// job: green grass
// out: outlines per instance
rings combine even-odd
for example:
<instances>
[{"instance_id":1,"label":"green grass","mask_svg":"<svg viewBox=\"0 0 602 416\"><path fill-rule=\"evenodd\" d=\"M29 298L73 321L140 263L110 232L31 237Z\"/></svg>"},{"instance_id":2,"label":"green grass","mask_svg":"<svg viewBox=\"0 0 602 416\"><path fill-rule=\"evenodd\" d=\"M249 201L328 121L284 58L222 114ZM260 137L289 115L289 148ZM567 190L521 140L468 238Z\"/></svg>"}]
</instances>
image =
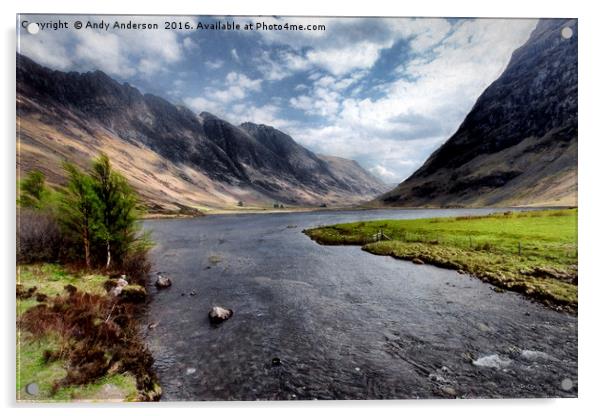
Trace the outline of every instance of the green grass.
<instances>
[{"instance_id":1,"label":"green grass","mask_svg":"<svg viewBox=\"0 0 602 416\"><path fill-rule=\"evenodd\" d=\"M19 316L28 309L40 303L35 300L36 293L42 293L50 297L58 295L64 294L64 287L69 284L73 285L83 292L98 294L106 294L103 283L107 280L107 276L98 274L85 274L66 271L64 267L56 264L42 263L44 264L26 265L18 265L17 272L17 284L21 284L26 289L36 286L37 290L31 298L17 300L17 316Z\"/></svg>"},{"instance_id":2,"label":"green grass","mask_svg":"<svg viewBox=\"0 0 602 416\"><path fill-rule=\"evenodd\" d=\"M422 262L469 273L501 288L519 292L550 305L576 311L578 302L577 289L577 209L511 212L476 217L437 218L410 220L386 220L332 225L304 231L307 235L321 244L334 245L362 245L364 250L377 255L388 255L401 259ZM375 242L374 235L380 232L389 237Z\"/></svg>"},{"instance_id":3,"label":"green grass","mask_svg":"<svg viewBox=\"0 0 602 416\"><path fill-rule=\"evenodd\" d=\"M61 359L50 362L44 362L44 351L62 351L64 341L57 335L51 334L37 339L26 331L19 330L17 334L17 374L16 381L17 399L27 401L64 401L81 400L85 401L120 400L136 400L138 393L135 376L128 374L113 374L82 386L65 386L52 394L52 386L67 375L66 361ZM19 265L17 283L22 285L24 289L33 287L37 288L32 297L25 299L17 299L17 317L40 303L35 299L37 294L41 293L51 297L64 294L64 286L72 284L80 291L97 294L105 294L104 283L107 279L107 275L71 273L61 266L53 264L39 264L37 265ZM25 389L29 383L36 383L40 393L34 396L28 394ZM107 391L111 392L107 398Z\"/></svg>"},{"instance_id":4,"label":"green grass","mask_svg":"<svg viewBox=\"0 0 602 416\"><path fill-rule=\"evenodd\" d=\"M129 374L113 374L82 386L69 386L61 388L52 394L52 386L66 376L67 372L65 368L66 362L61 359L48 363L43 359L44 351L51 349L56 351L61 345L60 340L54 337L46 337L39 339L32 339L26 334L20 334L20 342L17 360L17 399L24 401L72 401L76 400L89 401L101 401L108 400L131 401L136 400L138 394L135 377ZM36 383L40 392L34 396L26 393L26 386L31 383ZM107 398L107 386L110 386L111 395Z\"/></svg>"}]
</instances>

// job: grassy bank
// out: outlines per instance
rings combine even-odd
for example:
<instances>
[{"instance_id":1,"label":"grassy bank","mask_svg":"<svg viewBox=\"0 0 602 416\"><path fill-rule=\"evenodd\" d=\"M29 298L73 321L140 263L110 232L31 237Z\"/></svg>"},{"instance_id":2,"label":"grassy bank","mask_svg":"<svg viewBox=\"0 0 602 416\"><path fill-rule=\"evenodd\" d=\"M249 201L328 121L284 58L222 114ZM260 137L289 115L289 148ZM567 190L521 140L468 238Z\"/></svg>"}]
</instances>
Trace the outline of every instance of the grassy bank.
<instances>
[{"instance_id":1,"label":"grassy bank","mask_svg":"<svg viewBox=\"0 0 602 416\"><path fill-rule=\"evenodd\" d=\"M133 401L158 399L161 391L150 368L153 359L139 340L134 315L136 307L124 298L116 298L107 294L113 280L107 276L70 271L61 266L52 264L18 265L17 306L17 399L37 401ZM26 387L35 382L38 394L30 394Z\"/></svg>"},{"instance_id":2,"label":"grassy bank","mask_svg":"<svg viewBox=\"0 0 602 416\"><path fill-rule=\"evenodd\" d=\"M519 292L553 307L576 311L578 303L577 286L577 209L510 212L477 217L436 218L412 220L386 220L333 225L303 231L320 244L335 245L362 245L364 250L377 255L387 255L417 263L425 263L456 270L473 275L500 288Z\"/></svg>"}]
</instances>

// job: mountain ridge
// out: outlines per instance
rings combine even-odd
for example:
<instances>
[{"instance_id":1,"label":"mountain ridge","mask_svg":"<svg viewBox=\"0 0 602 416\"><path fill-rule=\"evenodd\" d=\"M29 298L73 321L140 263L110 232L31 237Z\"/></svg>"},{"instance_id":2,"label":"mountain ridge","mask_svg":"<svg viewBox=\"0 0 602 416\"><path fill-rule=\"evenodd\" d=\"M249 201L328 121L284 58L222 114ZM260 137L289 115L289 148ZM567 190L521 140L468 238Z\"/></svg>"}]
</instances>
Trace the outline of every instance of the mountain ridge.
<instances>
[{"instance_id":1,"label":"mountain ridge","mask_svg":"<svg viewBox=\"0 0 602 416\"><path fill-rule=\"evenodd\" d=\"M358 165L352 170L345 164L344 175L339 170L340 164L331 164L299 144L291 137L273 127L246 122L238 126L204 111L197 115L184 106L175 105L156 95L144 94L127 83L120 83L101 71L94 71L82 73L57 71L41 66L23 55L17 54L17 112L19 147L17 168L22 171L39 167L46 173L51 183L58 184L65 180L60 167L62 159L82 164L102 150L115 160L117 168L126 172L151 209L176 209L181 206L218 208L237 205L240 200L249 205L271 206L272 202L294 205L349 205L373 198L385 190L385 185Z\"/></svg>"},{"instance_id":2,"label":"mountain ridge","mask_svg":"<svg viewBox=\"0 0 602 416\"><path fill-rule=\"evenodd\" d=\"M392 206L429 206L436 207L459 206L520 205L577 205L577 19L541 19L525 44L515 50L507 66L498 79L485 89L455 133L427 159L423 165L394 189L379 197L374 203ZM561 36L561 30L566 27L572 28L572 37L565 39Z\"/></svg>"}]
</instances>

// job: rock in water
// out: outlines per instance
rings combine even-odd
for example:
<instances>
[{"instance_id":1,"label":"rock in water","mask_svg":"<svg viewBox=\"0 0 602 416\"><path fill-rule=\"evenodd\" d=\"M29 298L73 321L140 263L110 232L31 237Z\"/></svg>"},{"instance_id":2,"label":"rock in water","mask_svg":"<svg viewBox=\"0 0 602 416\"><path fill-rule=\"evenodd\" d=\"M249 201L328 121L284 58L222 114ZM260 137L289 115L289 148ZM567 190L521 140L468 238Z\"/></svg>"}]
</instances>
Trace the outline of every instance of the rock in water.
<instances>
[{"instance_id":1,"label":"rock in water","mask_svg":"<svg viewBox=\"0 0 602 416\"><path fill-rule=\"evenodd\" d=\"M209 311L208 315L209 319L212 324L218 324L232 317L233 315L233 310L225 308L219 306L215 306Z\"/></svg>"},{"instance_id":2,"label":"rock in water","mask_svg":"<svg viewBox=\"0 0 602 416\"><path fill-rule=\"evenodd\" d=\"M155 286L160 289L166 288L171 286L172 284L171 280L167 277L161 275L160 274L155 283Z\"/></svg>"},{"instance_id":3,"label":"rock in water","mask_svg":"<svg viewBox=\"0 0 602 416\"><path fill-rule=\"evenodd\" d=\"M498 369L509 366L512 362L511 360L502 358L497 354L491 354L493 355L483 356L478 359L473 361L473 365L481 367L485 367Z\"/></svg>"}]
</instances>

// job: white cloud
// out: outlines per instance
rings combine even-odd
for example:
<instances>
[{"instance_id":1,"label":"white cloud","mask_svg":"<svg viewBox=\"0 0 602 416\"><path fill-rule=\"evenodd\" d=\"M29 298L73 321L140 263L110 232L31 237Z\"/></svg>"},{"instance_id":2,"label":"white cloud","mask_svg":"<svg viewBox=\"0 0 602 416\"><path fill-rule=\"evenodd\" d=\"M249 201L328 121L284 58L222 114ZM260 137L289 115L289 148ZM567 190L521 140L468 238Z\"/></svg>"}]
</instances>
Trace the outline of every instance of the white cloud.
<instances>
[{"instance_id":1,"label":"white cloud","mask_svg":"<svg viewBox=\"0 0 602 416\"><path fill-rule=\"evenodd\" d=\"M91 31L87 31L77 35L79 41L74 50L76 56L89 64L94 68L98 68L110 74L118 75L124 77L131 76L136 73L136 68L131 64L129 59L122 51L123 46L118 35L111 33L106 33Z\"/></svg>"},{"instance_id":2,"label":"white cloud","mask_svg":"<svg viewBox=\"0 0 602 416\"><path fill-rule=\"evenodd\" d=\"M231 49L231 55L234 59L236 62L240 62L240 58L236 49Z\"/></svg>"},{"instance_id":3,"label":"white cloud","mask_svg":"<svg viewBox=\"0 0 602 416\"><path fill-rule=\"evenodd\" d=\"M99 69L111 75L126 78L138 74L147 76L163 70L166 66L180 61L183 56L183 47L176 32L162 30L132 31L104 31L82 29L65 31L40 31L35 37L22 30L19 45L19 52L44 65L63 70L75 70L82 71ZM134 22L158 23L162 25L163 19L157 16L124 16L122 20L130 20ZM77 16L69 16L68 20L72 22L79 19L83 21L100 21L103 17ZM44 21L47 17L31 15L27 18L32 21Z\"/></svg>"},{"instance_id":4,"label":"white cloud","mask_svg":"<svg viewBox=\"0 0 602 416\"><path fill-rule=\"evenodd\" d=\"M199 96L195 97L189 97L184 99L184 103L193 110L197 112L201 112L206 111L218 116L225 113L225 109L222 104L207 98L203 96Z\"/></svg>"},{"instance_id":5,"label":"white cloud","mask_svg":"<svg viewBox=\"0 0 602 416\"><path fill-rule=\"evenodd\" d=\"M260 55L254 59L255 64L258 70L262 73L264 78L269 81L278 81L287 77L293 73L283 65L277 61L272 59L268 51L262 51Z\"/></svg>"},{"instance_id":6,"label":"white cloud","mask_svg":"<svg viewBox=\"0 0 602 416\"><path fill-rule=\"evenodd\" d=\"M250 121L257 124L264 124L272 126L277 126L281 129L286 129L289 125L290 122L279 117L280 108L281 107L269 104L261 106L249 106L245 104L237 104L232 109L232 111L229 115L229 119L236 123L241 123L246 121Z\"/></svg>"},{"instance_id":7,"label":"white cloud","mask_svg":"<svg viewBox=\"0 0 602 416\"><path fill-rule=\"evenodd\" d=\"M184 98L184 102L193 109L197 111L207 111L232 122L237 117L242 117L245 113L256 107L245 103L240 103L251 93L261 92L262 79L252 79L241 73L237 72L229 72L224 79L219 83L220 87L216 88L208 87L204 89L201 95L194 97L190 97ZM274 108L269 107L264 107L264 114L275 114ZM248 117L247 121L252 119ZM246 112L242 110L246 108Z\"/></svg>"},{"instance_id":8,"label":"white cloud","mask_svg":"<svg viewBox=\"0 0 602 416\"><path fill-rule=\"evenodd\" d=\"M221 68L224 64L224 62L223 60L215 59L217 60L207 61L205 63L208 68L214 70Z\"/></svg>"},{"instance_id":9,"label":"white cloud","mask_svg":"<svg viewBox=\"0 0 602 416\"><path fill-rule=\"evenodd\" d=\"M236 47L224 48L222 58L199 63L202 71L211 72L212 81L206 82L200 90L189 92L194 73L174 76L172 96L198 111L209 111L234 123L249 120L288 129L295 139L317 151L358 160L385 180L401 180L419 166L431 152L455 131L479 95L503 70L513 50L525 41L537 22L523 19L463 19L450 22L443 19L353 18L265 18L266 23L325 24L327 31L258 31L260 38L252 62L242 62ZM176 31L147 31L100 32L84 31L42 32L35 36L22 33L19 50L42 64L63 70L83 70L98 69L123 78L138 76L150 77L176 68L186 54L200 47L189 34ZM404 43L408 46L399 53L398 66L385 74L373 69L386 50L388 62L396 59L390 47ZM285 118L304 111L309 121L293 123ZM281 84L284 89L267 100L259 100L262 91L275 91ZM131 17L133 21L157 19L161 17ZM299 76L292 85L287 85L286 77ZM222 69L227 75L221 80L214 77Z\"/></svg>"},{"instance_id":10,"label":"white cloud","mask_svg":"<svg viewBox=\"0 0 602 416\"><path fill-rule=\"evenodd\" d=\"M345 48L338 48L319 50L313 50L308 52L306 57L308 61L324 69L337 76L343 75L356 69L362 69L371 68L379 57L380 50L386 46L369 42L361 42L363 43L350 45Z\"/></svg>"},{"instance_id":11,"label":"white cloud","mask_svg":"<svg viewBox=\"0 0 602 416\"><path fill-rule=\"evenodd\" d=\"M226 84L230 86L237 86L241 88L246 90L259 91L261 87L262 79L257 79L253 80L243 74L235 72L229 72L226 77Z\"/></svg>"},{"instance_id":12,"label":"white cloud","mask_svg":"<svg viewBox=\"0 0 602 416\"><path fill-rule=\"evenodd\" d=\"M292 97L289 101L290 106L297 109L302 110L307 114L320 116L331 119L339 113L344 96L343 91L352 85L365 74L361 72L357 72L347 77L339 78L327 75L314 79L313 86L310 93ZM310 89L306 85L298 89L299 85L294 89L297 91Z\"/></svg>"},{"instance_id":13,"label":"white cloud","mask_svg":"<svg viewBox=\"0 0 602 416\"><path fill-rule=\"evenodd\" d=\"M182 42L184 49L186 49L188 51L193 51L199 48L199 46L194 40L189 37L185 37Z\"/></svg>"},{"instance_id":14,"label":"white cloud","mask_svg":"<svg viewBox=\"0 0 602 416\"><path fill-rule=\"evenodd\" d=\"M267 24L321 24L327 27L325 31L263 31L259 32L266 42L276 45L285 45L293 50L282 55L278 65L282 66L281 73L287 76L294 72L306 70L315 67L325 70L336 76L340 76L359 69L371 69L383 50L392 47L394 43L406 38L413 50L421 52L441 42L449 32L452 26L447 20L439 18L435 19L413 19L383 18L372 19L360 18L286 18L267 18Z\"/></svg>"},{"instance_id":15,"label":"white cloud","mask_svg":"<svg viewBox=\"0 0 602 416\"><path fill-rule=\"evenodd\" d=\"M226 104L233 102L239 101L247 97L250 92L259 92L261 88L262 79L251 79L242 73L234 72L230 72L220 84L221 86L217 88L205 88L201 96L184 98L184 101L194 108L202 110L204 105L207 108L216 108L223 109Z\"/></svg>"},{"instance_id":16,"label":"white cloud","mask_svg":"<svg viewBox=\"0 0 602 416\"><path fill-rule=\"evenodd\" d=\"M379 177L385 179L393 180L396 179L397 175L392 171L381 165L377 165L369 169L370 172Z\"/></svg>"},{"instance_id":17,"label":"white cloud","mask_svg":"<svg viewBox=\"0 0 602 416\"><path fill-rule=\"evenodd\" d=\"M296 97L292 97L289 102L292 107L302 110L309 115L316 115L328 118L335 117L339 110L341 97L339 93L328 88L318 87L320 88L315 88L311 96L303 95Z\"/></svg>"},{"instance_id":18,"label":"white cloud","mask_svg":"<svg viewBox=\"0 0 602 416\"><path fill-rule=\"evenodd\" d=\"M41 30L37 35L32 35L23 30L20 35L18 47L18 52L24 54L39 63L59 70L67 70L73 67L74 64L72 60L73 53L67 50L64 33L59 32L52 36Z\"/></svg>"},{"instance_id":19,"label":"white cloud","mask_svg":"<svg viewBox=\"0 0 602 416\"><path fill-rule=\"evenodd\" d=\"M186 98L184 103L197 112L206 111L215 115L234 124L240 124L247 121L259 124L264 124L284 129L291 125L289 121L280 117L279 114L281 107L275 105L269 104L261 106L255 106L244 103L235 104L228 106L216 101L202 97Z\"/></svg>"},{"instance_id":20,"label":"white cloud","mask_svg":"<svg viewBox=\"0 0 602 416\"><path fill-rule=\"evenodd\" d=\"M312 92L291 98L290 105L295 108L326 117L328 123L309 129L305 128L294 131L294 137L304 144L324 153L337 155L363 161L365 165L387 181L393 178L384 171L396 174L396 180L402 180L416 169L436 147L453 134L482 91L501 74L513 50L526 41L536 22L532 20L512 20L478 19L463 21L451 28L446 24L438 25L421 24L430 30L414 34L416 27L399 29L409 31L403 36L411 36L415 57L407 64L398 68L400 78L380 85L378 89L383 93L381 98L355 98L352 94L340 93L333 86L354 86L353 80L361 78L361 74L349 81L342 77L330 76L314 77Z\"/></svg>"}]
</instances>

